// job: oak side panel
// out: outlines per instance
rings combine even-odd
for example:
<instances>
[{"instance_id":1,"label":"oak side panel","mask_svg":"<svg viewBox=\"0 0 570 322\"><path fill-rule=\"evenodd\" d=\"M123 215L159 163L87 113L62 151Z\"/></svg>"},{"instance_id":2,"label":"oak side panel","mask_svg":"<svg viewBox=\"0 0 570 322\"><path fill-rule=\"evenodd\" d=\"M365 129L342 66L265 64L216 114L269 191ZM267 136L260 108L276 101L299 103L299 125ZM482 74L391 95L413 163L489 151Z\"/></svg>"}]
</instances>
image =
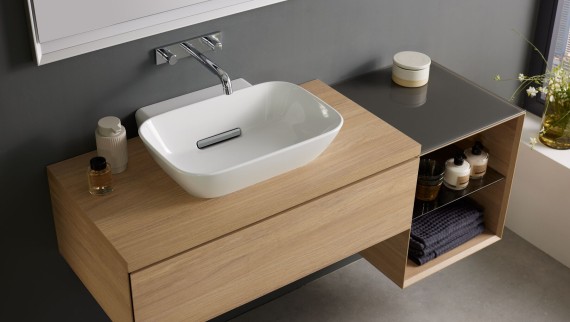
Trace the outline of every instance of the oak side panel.
<instances>
[{"instance_id":1,"label":"oak side panel","mask_svg":"<svg viewBox=\"0 0 570 322\"><path fill-rule=\"evenodd\" d=\"M505 176L505 180L488 188L477 192L472 197L485 208L485 221L486 227L498 236L502 238L507 211L509 199L516 166L516 160L518 152L524 119L524 114L518 117L488 130L483 133L483 139L489 146L490 156L489 165L500 172Z\"/></svg>"},{"instance_id":2,"label":"oak side panel","mask_svg":"<svg viewBox=\"0 0 570 322\"><path fill-rule=\"evenodd\" d=\"M70 199L63 188L48 169L48 174L52 204L59 251L76 274L110 318L115 321L133 321L132 308L129 277L125 263L93 223L86 219L81 210L74 201Z\"/></svg>"},{"instance_id":3,"label":"oak side panel","mask_svg":"<svg viewBox=\"0 0 570 322\"><path fill-rule=\"evenodd\" d=\"M410 229L409 229L395 236L385 240L360 252L360 253L365 259L379 270L386 276L403 289L407 262L408 260L407 256L410 234Z\"/></svg>"},{"instance_id":4,"label":"oak side panel","mask_svg":"<svg viewBox=\"0 0 570 322\"><path fill-rule=\"evenodd\" d=\"M304 204L168 260L131 274L135 317L137 321L204 321L276 289L377 243L409 229L411 221L412 206L418 162L417 158Z\"/></svg>"},{"instance_id":5,"label":"oak side panel","mask_svg":"<svg viewBox=\"0 0 570 322\"><path fill-rule=\"evenodd\" d=\"M322 155L305 166L220 198L210 199L201 199L193 197L180 188L152 159L139 138L128 140L129 162L127 171L114 176L115 192L103 198L94 197L85 192L85 169L93 152L51 166L54 175L62 184L73 201L80 205L85 214L107 238L127 264L128 272L133 272L223 236L352 183L418 156L420 152L419 144L320 81L312 81L302 85L335 108L343 116L345 123L336 138Z\"/></svg>"}]
</instances>

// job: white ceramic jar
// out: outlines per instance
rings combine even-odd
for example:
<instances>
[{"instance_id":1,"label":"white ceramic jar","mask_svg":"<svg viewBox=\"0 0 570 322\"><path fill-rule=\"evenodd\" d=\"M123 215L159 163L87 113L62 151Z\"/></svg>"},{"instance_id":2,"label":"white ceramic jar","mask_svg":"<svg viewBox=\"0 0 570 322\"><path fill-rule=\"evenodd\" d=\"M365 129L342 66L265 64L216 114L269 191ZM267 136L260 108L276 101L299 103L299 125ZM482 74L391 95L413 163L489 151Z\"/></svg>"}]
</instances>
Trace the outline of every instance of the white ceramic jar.
<instances>
[{"instance_id":1,"label":"white ceramic jar","mask_svg":"<svg viewBox=\"0 0 570 322\"><path fill-rule=\"evenodd\" d=\"M112 173L120 173L126 170L127 166L128 158L126 131L119 118L112 116L100 118L95 134L97 150L97 154L105 158L111 167Z\"/></svg>"},{"instance_id":2,"label":"white ceramic jar","mask_svg":"<svg viewBox=\"0 0 570 322\"><path fill-rule=\"evenodd\" d=\"M466 156L466 160L470 163L471 167L471 171L470 176L473 179L478 179L482 178L485 174L487 169L489 154L483 150L483 146L480 142L476 142L473 147L465 150L464 153Z\"/></svg>"},{"instance_id":3,"label":"white ceramic jar","mask_svg":"<svg viewBox=\"0 0 570 322\"><path fill-rule=\"evenodd\" d=\"M471 168L469 163L463 159L463 156L459 155L455 157L447 160L445 165L444 184L447 188L454 190L461 190L465 189L468 185L470 176Z\"/></svg>"},{"instance_id":4,"label":"white ceramic jar","mask_svg":"<svg viewBox=\"0 0 570 322\"><path fill-rule=\"evenodd\" d=\"M422 53L411 51L404 51L395 54L393 58L392 79L396 84L406 87L419 87L427 84L429 77L429 71L431 63L430 57Z\"/></svg>"}]
</instances>

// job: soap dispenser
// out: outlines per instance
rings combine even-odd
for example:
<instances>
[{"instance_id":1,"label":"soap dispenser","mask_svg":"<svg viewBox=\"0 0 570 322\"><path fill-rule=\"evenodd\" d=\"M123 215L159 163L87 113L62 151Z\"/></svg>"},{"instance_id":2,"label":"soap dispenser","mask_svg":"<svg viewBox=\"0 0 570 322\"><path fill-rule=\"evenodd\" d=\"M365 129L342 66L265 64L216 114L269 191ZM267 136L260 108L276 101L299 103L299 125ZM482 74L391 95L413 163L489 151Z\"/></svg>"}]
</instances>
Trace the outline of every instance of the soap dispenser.
<instances>
[{"instance_id":1,"label":"soap dispenser","mask_svg":"<svg viewBox=\"0 0 570 322\"><path fill-rule=\"evenodd\" d=\"M454 190L462 190L466 188L469 182L469 180L471 169L469 162L465 161L463 154L459 154L452 158L447 160L445 165L444 184L447 188Z\"/></svg>"},{"instance_id":2,"label":"soap dispenser","mask_svg":"<svg viewBox=\"0 0 570 322\"><path fill-rule=\"evenodd\" d=\"M476 141L472 148L465 149L466 160L470 163L471 167L471 171L470 176L473 179L479 179L483 177L486 173L489 156L489 154L483 150L483 146L480 141Z\"/></svg>"},{"instance_id":3,"label":"soap dispenser","mask_svg":"<svg viewBox=\"0 0 570 322\"><path fill-rule=\"evenodd\" d=\"M119 118L112 116L100 118L95 132L97 151L98 155L105 158L110 165L113 174L120 173L126 170L127 166L128 158L126 131Z\"/></svg>"}]
</instances>

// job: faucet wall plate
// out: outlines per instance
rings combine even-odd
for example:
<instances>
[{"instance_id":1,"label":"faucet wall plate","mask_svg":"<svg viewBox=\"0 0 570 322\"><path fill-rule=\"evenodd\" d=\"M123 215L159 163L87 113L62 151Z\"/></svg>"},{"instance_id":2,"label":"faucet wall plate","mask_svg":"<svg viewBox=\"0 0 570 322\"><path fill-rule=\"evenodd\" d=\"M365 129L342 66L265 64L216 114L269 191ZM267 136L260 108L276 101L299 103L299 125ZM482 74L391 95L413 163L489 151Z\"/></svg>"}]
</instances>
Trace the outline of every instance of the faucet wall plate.
<instances>
[{"instance_id":1,"label":"faucet wall plate","mask_svg":"<svg viewBox=\"0 0 570 322\"><path fill-rule=\"evenodd\" d=\"M155 49L155 59L156 65L159 65L167 63L173 65L182 58L191 57L190 53L180 46L180 44L185 43L192 45L192 47L198 50L202 53L210 51L217 51L222 49L222 36L221 31L209 34L183 41L159 48Z\"/></svg>"}]
</instances>

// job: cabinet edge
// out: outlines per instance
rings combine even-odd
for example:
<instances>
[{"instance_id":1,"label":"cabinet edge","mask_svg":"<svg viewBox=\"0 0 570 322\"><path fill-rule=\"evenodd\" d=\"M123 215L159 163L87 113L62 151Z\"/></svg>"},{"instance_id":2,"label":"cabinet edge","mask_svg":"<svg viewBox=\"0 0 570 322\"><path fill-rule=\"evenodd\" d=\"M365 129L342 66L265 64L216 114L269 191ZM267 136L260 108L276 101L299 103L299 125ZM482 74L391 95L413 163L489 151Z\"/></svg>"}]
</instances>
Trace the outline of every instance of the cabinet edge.
<instances>
[{"instance_id":1,"label":"cabinet edge","mask_svg":"<svg viewBox=\"0 0 570 322\"><path fill-rule=\"evenodd\" d=\"M125 262L95 225L84 216L80 208L66 193L48 167L48 178L59 252L110 318L117 321L134 321L133 315L129 276Z\"/></svg>"}]
</instances>

